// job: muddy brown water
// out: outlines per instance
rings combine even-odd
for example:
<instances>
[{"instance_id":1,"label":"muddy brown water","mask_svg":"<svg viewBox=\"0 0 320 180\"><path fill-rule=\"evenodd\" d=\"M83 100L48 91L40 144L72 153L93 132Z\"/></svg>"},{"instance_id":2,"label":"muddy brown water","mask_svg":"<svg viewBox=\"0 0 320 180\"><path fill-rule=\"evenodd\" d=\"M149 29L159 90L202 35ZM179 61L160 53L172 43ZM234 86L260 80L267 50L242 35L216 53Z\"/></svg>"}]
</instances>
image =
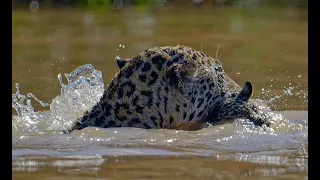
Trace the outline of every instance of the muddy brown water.
<instances>
[{"instance_id":1,"label":"muddy brown water","mask_svg":"<svg viewBox=\"0 0 320 180\"><path fill-rule=\"evenodd\" d=\"M284 8L228 8L190 7L186 8L171 7L137 8L131 7L120 11L71 9L47 9L36 12L13 10L12 15L12 66L12 93L16 92L14 83L19 82L21 93L33 92L39 99L49 102L60 93L61 87L57 78L57 73L68 73L79 66L89 63L102 72L104 81L107 85L118 70L114 56L133 57L149 47L171 45L186 45L214 57L218 56L229 76L241 85L248 80L252 82L254 89L253 98L266 100L271 108L277 111L296 125L291 128L277 128L273 134L264 134L259 131L255 132L233 124L220 125L193 132L165 130L115 129L102 129L90 128L68 135L61 135L54 133L27 133L13 134L12 165L13 179L169 179L308 179L308 67L308 9ZM34 104L36 109L43 110L39 105ZM15 113L13 109L13 122Z\"/></svg>"}]
</instances>

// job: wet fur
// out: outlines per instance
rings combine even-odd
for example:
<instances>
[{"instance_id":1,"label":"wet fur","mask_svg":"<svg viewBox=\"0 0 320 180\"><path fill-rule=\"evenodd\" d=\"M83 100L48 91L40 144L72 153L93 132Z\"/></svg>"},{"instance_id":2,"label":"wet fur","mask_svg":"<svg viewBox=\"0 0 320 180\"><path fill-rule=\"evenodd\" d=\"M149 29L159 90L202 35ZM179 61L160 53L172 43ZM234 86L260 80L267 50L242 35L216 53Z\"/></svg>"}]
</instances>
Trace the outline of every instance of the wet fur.
<instances>
[{"instance_id":1,"label":"wet fur","mask_svg":"<svg viewBox=\"0 0 320 180\"><path fill-rule=\"evenodd\" d=\"M225 120L245 117L252 121L258 125L267 124L263 115L259 113L256 107L248 101L252 92L252 84L248 82L243 89L230 78L225 73L219 61L200 52L187 47L179 46L154 47L141 53L134 58L125 60L118 57L117 62L120 70L114 77L104 93L100 101L89 111L85 113L83 117L77 120L69 131L70 132L75 129L79 130L88 126L100 127L104 128L113 127L133 127L149 129L150 128L160 128L190 130L196 130L204 127L209 123L221 122Z\"/></svg>"}]
</instances>

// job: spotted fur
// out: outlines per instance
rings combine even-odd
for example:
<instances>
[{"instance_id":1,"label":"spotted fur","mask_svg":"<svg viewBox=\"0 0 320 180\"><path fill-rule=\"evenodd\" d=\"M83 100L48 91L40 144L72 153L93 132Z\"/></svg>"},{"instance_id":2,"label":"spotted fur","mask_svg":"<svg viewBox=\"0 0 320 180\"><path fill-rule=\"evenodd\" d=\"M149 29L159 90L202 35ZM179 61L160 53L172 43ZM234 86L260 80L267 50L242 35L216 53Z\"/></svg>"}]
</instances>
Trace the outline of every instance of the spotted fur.
<instances>
[{"instance_id":1,"label":"spotted fur","mask_svg":"<svg viewBox=\"0 0 320 180\"><path fill-rule=\"evenodd\" d=\"M123 59L117 56L116 60L120 70L113 79L107 88L99 102L89 111L85 113L83 117L77 120L69 131L82 129L88 126L100 127L104 128L113 127L133 127L149 129L150 128L159 128L189 130L196 130L204 127L209 123L217 123L238 118L247 118L255 124L260 126L263 124L269 125L264 115L258 112L257 107L249 101L252 91L252 86L250 82L247 82L242 89L230 78L225 73L220 62L200 52L185 46L177 46L155 47L144 51L132 59Z\"/></svg>"}]
</instances>

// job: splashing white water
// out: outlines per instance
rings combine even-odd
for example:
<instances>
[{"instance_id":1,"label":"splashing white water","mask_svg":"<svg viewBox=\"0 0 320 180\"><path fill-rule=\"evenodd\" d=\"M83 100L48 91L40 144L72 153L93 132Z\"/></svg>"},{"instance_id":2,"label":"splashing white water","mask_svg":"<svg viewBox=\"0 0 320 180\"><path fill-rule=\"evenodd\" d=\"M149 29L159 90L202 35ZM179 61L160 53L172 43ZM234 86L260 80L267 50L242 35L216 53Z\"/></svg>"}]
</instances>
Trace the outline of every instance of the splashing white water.
<instances>
[{"instance_id":1,"label":"splashing white water","mask_svg":"<svg viewBox=\"0 0 320 180\"><path fill-rule=\"evenodd\" d=\"M61 85L61 93L49 103L42 102L32 94L22 95L19 90L19 85L16 84L17 92L12 95L12 106L17 111L17 115L12 119L13 154L29 154L32 148L36 154L51 153L61 155L65 152L69 152L72 154L76 151L86 154L96 153L103 154L112 152L109 147L144 148L155 147L165 149L170 149L174 148L176 152L189 152L193 154L205 155L220 154L230 154L230 152L237 154L257 152L269 154L274 152L298 149L299 156L307 156L307 140L308 136L307 132L308 126L305 116L300 118L305 121L294 122L285 118L286 112L274 112L266 105L270 100L250 99L258 107L259 111L263 111L272 122L271 128L266 126L258 127L248 120L244 119L239 119L234 122L215 126L210 126L197 131L191 131L156 129L120 128L103 128L89 127L79 131L74 131L70 134L62 134L61 130L68 129L75 120L83 115L86 110L90 111L91 108L98 102L104 91L104 85L101 72L94 69L92 65L84 65L65 75L67 83L63 83L61 74L57 75ZM47 111L36 111L32 105L31 100L36 101L43 106L51 108ZM123 154L117 149L114 154Z\"/></svg>"},{"instance_id":2,"label":"splashing white water","mask_svg":"<svg viewBox=\"0 0 320 180\"><path fill-rule=\"evenodd\" d=\"M280 81L279 79L273 80L275 79L270 79L270 86L267 86L261 89L262 93L262 94L257 97L260 99L268 99L268 101L264 103L268 104L277 102L281 102L281 106L289 108L296 107L296 106L292 104L292 100L295 99L295 100L299 100L302 105L307 105L308 101L308 86L299 82L285 84L279 83ZM277 91L282 88L282 92ZM276 109L277 107L274 106L274 103L273 105ZM299 77L300 76L301 78L301 75L297 76Z\"/></svg>"},{"instance_id":3,"label":"splashing white water","mask_svg":"<svg viewBox=\"0 0 320 180\"><path fill-rule=\"evenodd\" d=\"M18 132L35 132L53 130L62 130L68 127L87 110L89 110L98 102L104 91L104 85L101 72L97 70L96 71L92 65L88 64L76 69L69 74L65 74L68 83L64 85L61 74L57 75L61 86L61 94L54 98L50 104L50 105L39 100L32 94L29 92L27 96L20 94L18 82L16 85L17 92L12 95L12 107L16 110L17 114L12 124L12 130ZM31 97L41 104L43 107L50 106L50 111L40 111L36 112L31 104Z\"/></svg>"},{"instance_id":4,"label":"splashing white water","mask_svg":"<svg viewBox=\"0 0 320 180\"><path fill-rule=\"evenodd\" d=\"M64 84L61 74L58 74L58 79L61 85L61 94L54 98L51 103L46 103L39 100L36 96L29 92L27 96L20 94L18 82L16 85L17 92L12 95L12 107L17 111L17 116L13 116L12 128L13 134L17 133L20 134L24 132L40 132L62 130L68 129L76 119L82 116L85 111L89 111L99 100L103 94L104 90L104 85L101 71L96 70L92 65L88 64L76 69L69 74L63 74L67 80L68 83ZM272 112L270 108L266 104L271 102L273 98L269 100L265 101L258 99L252 99L251 101L256 104L260 111L266 114L271 123L272 124L276 124L270 128L265 126L257 127L247 120L239 120L234 124L245 127L249 131L253 131L266 132L274 134L274 129L284 128L291 128L289 121L284 118L279 114ZM48 111L35 111L34 107L32 106L30 97L32 98L44 107L49 106L50 110Z\"/></svg>"}]
</instances>

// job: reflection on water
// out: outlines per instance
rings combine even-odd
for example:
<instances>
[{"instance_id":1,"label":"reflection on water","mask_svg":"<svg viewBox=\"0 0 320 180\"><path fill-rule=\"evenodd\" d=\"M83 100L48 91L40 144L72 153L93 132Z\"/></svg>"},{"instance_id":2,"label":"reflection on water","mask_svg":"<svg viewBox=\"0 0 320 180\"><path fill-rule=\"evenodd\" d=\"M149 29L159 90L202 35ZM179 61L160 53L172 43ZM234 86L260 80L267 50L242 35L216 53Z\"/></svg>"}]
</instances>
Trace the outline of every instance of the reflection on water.
<instances>
[{"instance_id":1,"label":"reflection on water","mask_svg":"<svg viewBox=\"0 0 320 180\"><path fill-rule=\"evenodd\" d=\"M307 10L288 8L243 9L239 8L170 8L160 7L154 8L128 8L121 11L87 11L71 9L47 10L30 13L25 11L13 11L12 59L13 69L13 78L12 91L16 92L15 82L20 84L20 89L12 103L19 106L18 115L13 110L12 127L13 132L12 153L13 178L40 179L47 177L53 179L92 177L97 178L178 179L247 178L256 179L277 177L277 179L308 179L308 117L307 30ZM103 89L118 70L114 56L133 57L149 47L178 44L190 46L215 58L218 46L224 68L230 77L239 83L249 80L254 84L254 98L258 103L262 101L275 110L271 115L277 123L270 129L257 128L244 120L238 120L233 123L210 127L197 131L153 130L130 128L112 128L108 129L88 128L73 132L69 135L61 134L60 130L65 128L98 100ZM74 76L67 74L67 80L57 77L58 73L70 72L83 64L92 64L95 70L86 65L87 71ZM51 105L43 107L31 96L17 96L32 92L37 98ZM74 84L81 75L84 83Z\"/></svg>"},{"instance_id":2,"label":"reflection on water","mask_svg":"<svg viewBox=\"0 0 320 180\"><path fill-rule=\"evenodd\" d=\"M13 160L13 177L26 174L28 172L36 171L41 172L32 174L33 177L41 177L42 173L47 173L51 171L58 171L55 173L47 174L46 177L58 177L79 176L79 175L86 176L94 175L95 178L103 177L104 178L132 178L137 179L142 178L155 179L159 178L164 179L174 179L178 178L189 179L199 178L203 179L222 178L226 179L243 178L251 178L256 179L259 177L272 177L294 179L307 178L307 160L296 159L292 158L284 158L277 156L251 156L245 159L237 158L233 159L226 159L222 160L219 156L209 157L179 156L150 156L116 157L108 156L102 157L98 156L92 157L73 157L56 158L41 157L31 158L22 158L19 160Z\"/></svg>"}]
</instances>

